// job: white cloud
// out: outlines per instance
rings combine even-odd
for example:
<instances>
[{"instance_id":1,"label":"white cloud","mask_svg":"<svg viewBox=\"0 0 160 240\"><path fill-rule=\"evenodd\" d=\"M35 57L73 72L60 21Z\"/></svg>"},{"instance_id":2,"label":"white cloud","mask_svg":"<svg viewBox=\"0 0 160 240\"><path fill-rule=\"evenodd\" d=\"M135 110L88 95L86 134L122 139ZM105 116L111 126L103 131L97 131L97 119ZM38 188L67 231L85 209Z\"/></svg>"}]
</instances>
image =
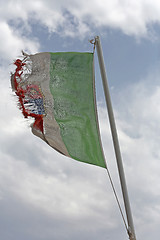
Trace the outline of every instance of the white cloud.
<instances>
[{"instance_id":1,"label":"white cloud","mask_svg":"<svg viewBox=\"0 0 160 240\"><path fill-rule=\"evenodd\" d=\"M41 214L47 216L48 219L51 218L51 222L57 222L53 224L61 225L60 229L57 229L57 234L67 231L68 237L63 236L62 239L68 239L73 237L74 231L78 233L84 230L85 234L91 232L91 236L96 239L99 231L107 228L109 232L119 227L119 220L118 222L119 213L112 194L111 193L111 189L107 180L106 172L101 168L80 163L70 159L67 159L47 146L44 142L31 135L30 130L25 128L16 138L16 133L9 138L9 133L1 143L0 178L0 202L0 207L3 202L4 207L8 204L9 196L12 196L12 201L17 199L17 203L24 205L23 213L25 217L26 206L33 209L33 215L36 210ZM70 223L67 230L65 229L67 225L68 220ZM17 213L10 216L10 217L14 216L17 217ZM4 203L5 199L8 199L5 205ZM42 226L45 232L46 227ZM17 212L19 208L16 204ZM24 232L26 231L26 227L24 227ZM54 231L51 236L54 237ZM32 237L34 232L32 229ZM84 239L87 239L85 235Z\"/></svg>"},{"instance_id":2,"label":"white cloud","mask_svg":"<svg viewBox=\"0 0 160 240\"><path fill-rule=\"evenodd\" d=\"M67 0L69 1L44 1L40 0L32 1L14 1L8 0L3 2L0 11L0 43L1 41L0 50L1 56L3 56L3 60L8 59L10 61L18 55L22 49L34 53L38 51L39 47L39 39L31 39L30 35L32 32L31 24L34 23L42 25L48 28L49 32L59 33L63 36L78 37L82 38L87 35L90 36L99 32L103 32L105 28L119 29L129 35L133 35L137 37L149 36L154 37L149 27L154 23L160 23L160 5L159 1L144 0L138 1L99 1L95 0L86 2L85 0L79 1Z\"/></svg>"},{"instance_id":3,"label":"white cloud","mask_svg":"<svg viewBox=\"0 0 160 240\"><path fill-rule=\"evenodd\" d=\"M1 8L0 13L0 17L1 21L9 21L11 22L20 19L22 20L24 25L29 26L32 20L47 27L50 32L58 32L65 35L72 36L81 36L92 33L98 31L104 27L118 29L122 30L125 34L132 35L138 37L145 37L151 34L149 29L152 24L160 22L160 4L158 0L147 0L133 1L135 0L127 1L123 0L119 1L116 0L112 1L107 1L103 0L99 1L95 0L89 1L81 0L83 1L76 1L72 0L64 1L65 0L53 1L48 0L44 1L43 0L29 1L13 1L9 0L4 2Z\"/></svg>"},{"instance_id":4,"label":"white cloud","mask_svg":"<svg viewBox=\"0 0 160 240\"><path fill-rule=\"evenodd\" d=\"M124 0L120 1L115 0L113 1L99 1L93 0L95 1L87 1L76 2L77 6L73 5L71 9L71 13L78 17L82 22L90 23L91 22L93 26L100 27L108 27L122 30L125 33L129 35L140 36L146 36L148 32L148 24L159 23L160 21L159 13L160 9L160 5L159 1L155 0L151 0L145 1L146 0L134 1L135 0L127 1Z\"/></svg>"},{"instance_id":5,"label":"white cloud","mask_svg":"<svg viewBox=\"0 0 160 240\"><path fill-rule=\"evenodd\" d=\"M2 21L0 23L0 33L1 31L0 40L1 44L0 47L0 51L1 57L4 61L4 59L12 61L23 49L28 51L29 52L35 52L38 50L39 44L35 41L33 39L31 40L21 35L18 30L12 29L6 22Z\"/></svg>"}]
</instances>

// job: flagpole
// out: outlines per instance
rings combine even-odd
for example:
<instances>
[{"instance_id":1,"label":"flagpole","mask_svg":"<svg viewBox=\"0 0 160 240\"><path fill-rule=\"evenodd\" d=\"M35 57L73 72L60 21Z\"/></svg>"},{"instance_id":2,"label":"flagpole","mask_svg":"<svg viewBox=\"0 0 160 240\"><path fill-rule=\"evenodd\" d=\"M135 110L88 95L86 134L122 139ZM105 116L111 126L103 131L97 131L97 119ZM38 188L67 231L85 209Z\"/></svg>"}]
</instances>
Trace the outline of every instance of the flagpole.
<instances>
[{"instance_id":1,"label":"flagpole","mask_svg":"<svg viewBox=\"0 0 160 240\"><path fill-rule=\"evenodd\" d=\"M109 119L111 130L114 147L117 163L120 180L121 186L124 202L126 213L128 225L128 229L129 239L132 240L136 240L132 215L129 200L127 188L124 171L121 154L120 149L117 132L115 123L113 111L111 101L108 84L106 75L105 66L103 58L103 56L101 44L99 36L98 35L95 39L95 43L98 57L101 74L103 85L106 103L108 111Z\"/></svg>"}]
</instances>

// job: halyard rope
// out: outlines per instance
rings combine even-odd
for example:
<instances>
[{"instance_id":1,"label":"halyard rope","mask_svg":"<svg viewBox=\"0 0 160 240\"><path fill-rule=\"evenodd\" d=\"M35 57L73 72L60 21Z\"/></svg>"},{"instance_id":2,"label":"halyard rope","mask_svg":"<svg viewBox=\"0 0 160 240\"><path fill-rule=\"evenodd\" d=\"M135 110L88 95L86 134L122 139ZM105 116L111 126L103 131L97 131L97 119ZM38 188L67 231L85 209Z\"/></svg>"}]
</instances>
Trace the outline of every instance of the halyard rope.
<instances>
[{"instance_id":1,"label":"halyard rope","mask_svg":"<svg viewBox=\"0 0 160 240\"><path fill-rule=\"evenodd\" d=\"M113 183L109 170L107 166L106 164L106 168L110 182L112 187L113 191L115 197L120 211L124 224L128 234L128 229L126 221L121 207L120 202L118 198L118 196L116 192L116 190Z\"/></svg>"}]
</instances>

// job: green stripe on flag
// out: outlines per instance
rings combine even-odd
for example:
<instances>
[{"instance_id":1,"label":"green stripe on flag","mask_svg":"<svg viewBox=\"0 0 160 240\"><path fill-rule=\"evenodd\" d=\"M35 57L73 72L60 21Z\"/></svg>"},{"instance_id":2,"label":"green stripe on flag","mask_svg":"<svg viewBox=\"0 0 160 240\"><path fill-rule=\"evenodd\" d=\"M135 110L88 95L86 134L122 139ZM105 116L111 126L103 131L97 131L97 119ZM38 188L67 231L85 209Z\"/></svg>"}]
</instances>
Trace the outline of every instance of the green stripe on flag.
<instances>
[{"instance_id":1,"label":"green stripe on flag","mask_svg":"<svg viewBox=\"0 0 160 240\"><path fill-rule=\"evenodd\" d=\"M100 166L105 168L105 164L99 136L99 130L97 120L95 103L94 98L93 53L78 53L70 52L66 53L50 53L51 57L50 70L50 90L53 97L54 104L53 109L54 116L60 128L60 133L63 141L71 157L77 160L88 163Z\"/></svg>"}]
</instances>

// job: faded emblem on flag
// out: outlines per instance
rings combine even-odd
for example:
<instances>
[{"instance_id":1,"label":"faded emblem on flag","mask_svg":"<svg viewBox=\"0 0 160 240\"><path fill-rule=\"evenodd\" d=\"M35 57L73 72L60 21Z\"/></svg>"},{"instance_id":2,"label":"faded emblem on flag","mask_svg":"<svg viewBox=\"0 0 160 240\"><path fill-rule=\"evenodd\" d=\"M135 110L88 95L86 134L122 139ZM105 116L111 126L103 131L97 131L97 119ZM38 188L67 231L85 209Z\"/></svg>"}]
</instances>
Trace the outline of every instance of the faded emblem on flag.
<instances>
[{"instance_id":1,"label":"faded emblem on flag","mask_svg":"<svg viewBox=\"0 0 160 240\"><path fill-rule=\"evenodd\" d=\"M35 114L42 115L46 114L45 113L44 101L44 97L42 92L39 86L37 85L35 85L31 84L33 85L28 85L26 89L25 100L24 102L25 106L26 109Z\"/></svg>"}]
</instances>

